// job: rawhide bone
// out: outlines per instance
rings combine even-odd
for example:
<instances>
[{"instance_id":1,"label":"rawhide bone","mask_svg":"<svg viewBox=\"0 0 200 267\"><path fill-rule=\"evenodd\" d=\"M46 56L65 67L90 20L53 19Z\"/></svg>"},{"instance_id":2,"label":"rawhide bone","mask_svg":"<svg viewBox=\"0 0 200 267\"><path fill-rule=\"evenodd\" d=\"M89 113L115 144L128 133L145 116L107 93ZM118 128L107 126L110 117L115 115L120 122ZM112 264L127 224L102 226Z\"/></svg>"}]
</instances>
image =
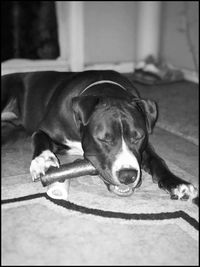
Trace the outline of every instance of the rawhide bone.
<instances>
[{"instance_id":1,"label":"rawhide bone","mask_svg":"<svg viewBox=\"0 0 200 267\"><path fill-rule=\"evenodd\" d=\"M40 178L41 182L43 186L47 186L55 182L63 182L67 179L69 179L85 175L96 175L99 173L98 172L92 164L86 160L85 159L83 160L78 159L71 163L61 165L60 168L55 167L51 167L46 173L45 175Z\"/></svg>"}]
</instances>

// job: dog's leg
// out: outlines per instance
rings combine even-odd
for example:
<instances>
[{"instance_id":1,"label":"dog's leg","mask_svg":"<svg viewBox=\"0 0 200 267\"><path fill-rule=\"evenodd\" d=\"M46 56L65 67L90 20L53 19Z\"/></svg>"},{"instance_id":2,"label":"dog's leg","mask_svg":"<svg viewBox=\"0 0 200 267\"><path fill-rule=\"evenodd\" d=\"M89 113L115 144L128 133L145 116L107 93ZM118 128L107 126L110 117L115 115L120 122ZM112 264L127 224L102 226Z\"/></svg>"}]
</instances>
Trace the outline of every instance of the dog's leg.
<instances>
[{"instance_id":1,"label":"dog's leg","mask_svg":"<svg viewBox=\"0 0 200 267\"><path fill-rule=\"evenodd\" d=\"M198 196L198 190L190 183L178 177L171 172L162 158L158 156L151 144L148 144L148 145L144 152L143 151L142 167L143 169L152 175L153 181L153 182L158 183L158 186L163 189L170 193L171 199L179 199L183 200L194 199Z\"/></svg>"},{"instance_id":2,"label":"dog's leg","mask_svg":"<svg viewBox=\"0 0 200 267\"><path fill-rule=\"evenodd\" d=\"M37 180L40 176L45 174L45 173L51 166L58 167L59 167L59 162L56 156L53 152L53 143L49 136L45 133L41 131L39 131L34 133L32 137L33 153L33 157L31 162L30 169L31 176L33 181Z\"/></svg>"},{"instance_id":3,"label":"dog's leg","mask_svg":"<svg viewBox=\"0 0 200 267\"><path fill-rule=\"evenodd\" d=\"M45 173L51 166L58 167L60 166L59 161L56 156L53 152L53 143L50 137L45 133L41 131L37 131L39 132L34 133L32 137L32 141L34 151L33 154L33 158L30 167L30 171L33 182L34 181L41 177L40 176L45 174ZM52 184L48 187L47 193L50 197L58 199L62 199L67 200L68 198L69 189L70 181L68 180L63 181L65 182L56 182Z\"/></svg>"}]
</instances>

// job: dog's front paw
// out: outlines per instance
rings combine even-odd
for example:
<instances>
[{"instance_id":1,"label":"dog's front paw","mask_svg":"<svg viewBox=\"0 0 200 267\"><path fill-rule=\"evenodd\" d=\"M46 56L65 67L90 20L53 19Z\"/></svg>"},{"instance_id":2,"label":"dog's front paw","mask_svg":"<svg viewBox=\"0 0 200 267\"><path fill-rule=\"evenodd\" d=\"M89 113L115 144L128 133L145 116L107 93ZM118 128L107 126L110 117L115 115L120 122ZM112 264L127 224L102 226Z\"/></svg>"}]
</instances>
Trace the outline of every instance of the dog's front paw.
<instances>
[{"instance_id":1,"label":"dog's front paw","mask_svg":"<svg viewBox=\"0 0 200 267\"><path fill-rule=\"evenodd\" d=\"M43 175L44 175L47 170L52 166L55 167L59 167L59 162L56 156L49 150L45 150L38 156L32 160L30 167L30 173L33 181L37 180L38 179Z\"/></svg>"},{"instance_id":2,"label":"dog's front paw","mask_svg":"<svg viewBox=\"0 0 200 267\"><path fill-rule=\"evenodd\" d=\"M182 183L184 184L179 184L177 187L172 189L171 192L171 199L172 199L179 200L177 199L188 201L186 200L191 200L195 199L198 195L198 191L197 188L196 188L191 184L186 184Z\"/></svg>"}]
</instances>

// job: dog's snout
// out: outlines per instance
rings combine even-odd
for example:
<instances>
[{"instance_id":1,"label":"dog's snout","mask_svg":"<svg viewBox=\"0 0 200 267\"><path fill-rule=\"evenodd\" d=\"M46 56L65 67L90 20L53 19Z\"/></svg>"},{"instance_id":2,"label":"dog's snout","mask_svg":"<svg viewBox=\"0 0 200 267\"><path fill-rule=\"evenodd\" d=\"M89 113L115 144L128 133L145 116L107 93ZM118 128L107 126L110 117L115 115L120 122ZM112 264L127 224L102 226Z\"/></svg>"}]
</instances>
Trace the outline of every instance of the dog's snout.
<instances>
[{"instance_id":1,"label":"dog's snout","mask_svg":"<svg viewBox=\"0 0 200 267\"><path fill-rule=\"evenodd\" d=\"M133 169L121 169L118 173L118 178L120 182L127 185L133 183L135 180L137 176L137 170Z\"/></svg>"}]
</instances>

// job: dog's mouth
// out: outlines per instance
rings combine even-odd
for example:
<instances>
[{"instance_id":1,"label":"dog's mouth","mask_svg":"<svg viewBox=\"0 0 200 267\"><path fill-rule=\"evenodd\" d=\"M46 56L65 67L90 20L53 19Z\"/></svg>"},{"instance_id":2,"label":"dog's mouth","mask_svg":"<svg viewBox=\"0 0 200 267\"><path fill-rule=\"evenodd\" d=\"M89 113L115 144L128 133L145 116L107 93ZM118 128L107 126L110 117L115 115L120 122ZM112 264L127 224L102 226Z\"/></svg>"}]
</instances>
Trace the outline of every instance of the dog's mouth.
<instances>
[{"instance_id":1,"label":"dog's mouth","mask_svg":"<svg viewBox=\"0 0 200 267\"><path fill-rule=\"evenodd\" d=\"M120 183L118 184L109 184L108 186L108 190L119 196L129 196L133 193L135 188L140 186L141 182L141 173L140 168L126 167L126 169L123 165L123 167L116 171L115 176Z\"/></svg>"},{"instance_id":2,"label":"dog's mouth","mask_svg":"<svg viewBox=\"0 0 200 267\"><path fill-rule=\"evenodd\" d=\"M123 196L130 196L134 191L135 187L132 185L131 184L127 185L123 184L119 185L113 185L112 184L108 185L109 192L110 191L116 194L116 195Z\"/></svg>"},{"instance_id":3,"label":"dog's mouth","mask_svg":"<svg viewBox=\"0 0 200 267\"><path fill-rule=\"evenodd\" d=\"M141 173L137 171L136 170L134 178L133 176L132 178L132 182L127 184L128 183L120 183L119 185L107 184L108 190L113 193L119 196L131 196L135 189L136 188L140 186L142 182L141 177Z\"/></svg>"}]
</instances>

